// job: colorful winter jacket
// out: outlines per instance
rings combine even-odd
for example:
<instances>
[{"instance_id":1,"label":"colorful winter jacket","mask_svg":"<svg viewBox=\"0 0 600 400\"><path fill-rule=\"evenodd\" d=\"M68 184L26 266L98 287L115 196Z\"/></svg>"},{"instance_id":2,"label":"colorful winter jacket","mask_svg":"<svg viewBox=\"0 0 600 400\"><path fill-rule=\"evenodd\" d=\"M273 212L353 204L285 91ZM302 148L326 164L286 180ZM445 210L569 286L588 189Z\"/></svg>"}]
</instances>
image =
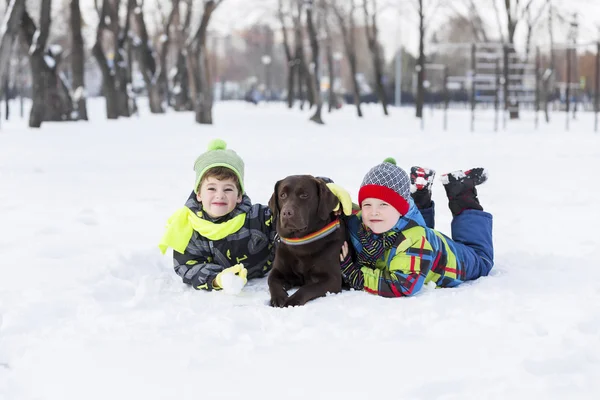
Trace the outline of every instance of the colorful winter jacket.
<instances>
[{"instance_id":1,"label":"colorful winter jacket","mask_svg":"<svg viewBox=\"0 0 600 400\"><path fill-rule=\"evenodd\" d=\"M258 204L252 205L248 196L243 195L242 202L228 215L213 220L203 212L201 205L196 198L196 194L192 193L183 207L170 217L167 228L159 246L164 255L168 247L173 248L174 268L183 281L197 289L213 290L213 279L218 273L241 262L248 271L247 279L262 277L270 270L275 252L274 246L276 233L272 223L272 215L269 207Z\"/></svg>"},{"instance_id":2,"label":"colorful winter jacket","mask_svg":"<svg viewBox=\"0 0 600 400\"><path fill-rule=\"evenodd\" d=\"M380 235L374 234L365 227L370 233L372 240L382 240L381 235L392 235L398 232L397 238L392 245L384 249L383 256L372 265L358 265L358 261L349 260L342 265L342 273L345 283L357 290L362 290L385 297L392 297L409 296L418 292L427 282L433 282L439 287L453 287L465 281L465 270L457 254L456 243L441 233L427 227L418 209L411 200L408 213L400 217L397 223L391 230ZM351 243L356 254L365 251L357 233L362 223L361 212L350 217L348 221L348 230Z\"/></svg>"}]
</instances>

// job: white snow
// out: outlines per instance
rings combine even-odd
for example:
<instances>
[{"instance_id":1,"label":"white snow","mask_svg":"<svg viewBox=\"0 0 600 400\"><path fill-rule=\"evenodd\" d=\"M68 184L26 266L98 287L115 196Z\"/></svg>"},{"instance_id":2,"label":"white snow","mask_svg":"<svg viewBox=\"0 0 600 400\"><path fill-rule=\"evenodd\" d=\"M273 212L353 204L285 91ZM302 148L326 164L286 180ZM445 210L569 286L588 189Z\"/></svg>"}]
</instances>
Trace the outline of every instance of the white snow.
<instances>
[{"instance_id":1,"label":"white snow","mask_svg":"<svg viewBox=\"0 0 600 400\"><path fill-rule=\"evenodd\" d=\"M34 34L33 33L32 41L31 45L29 49L29 55L32 55L35 51L37 49L39 37L40 37L40 30L36 30Z\"/></svg>"},{"instance_id":2,"label":"white snow","mask_svg":"<svg viewBox=\"0 0 600 400\"><path fill-rule=\"evenodd\" d=\"M82 99L83 98L87 97L86 91L84 87L80 86L78 86L73 93L73 101L76 102Z\"/></svg>"},{"instance_id":3,"label":"white snow","mask_svg":"<svg viewBox=\"0 0 600 400\"><path fill-rule=\"evenodd\" d=\"M280 104L215 103L213 127L195 124L193 112L152 115L140 98L140 117L106 121L104 100L88 99L90 122L45 123L37 130L27 128L27 118L1 122L0 140L0 400L205 399L238 398L251 399L595 399L600 389L600 267L598 259L600 214L597 174L600 163L600 134L594 134L591 114L580 113L568 133L563 131L563 115L554 115L552 124L535 132L531 113L518 123L509 122L507 131L493 132L493 114L478 115L475 133L469 132L469 113L462 110L451 111L448 133L442 131L441 113L426 113L425 131L421 131L411 109L393 109L386 119L378 106L364 106L365 119L358 119L351 105L331 115L324 111L325 127L308 122L311 111L288 110ZM197 291L183 285L172 269L170 256L161 256L157 244L169 215L186 201L194 182L193 162L212 138L222 138L245 159L245 187L252 201L267 204L276 181L290 174L327 175L349 190L354 200L365 172L390 155L405 169L421 164L442 173L477 166L487 167L491 177L478 191L484 208L494 214L495 266L490 276L451 290L426 288L414 298L386 299L361 292L345 292L312 301L303 307L276 310L268 306L267 279L251 280L239 295ZM433 184L438 229L450 235L450 214L440 180Z\"/></svg>"},{"instance_id":4,"label":"white snow","mask_svg":"<svg viewBox=\"0 0 600 400\"><path fill-rule=\"evenodd\" d=\"M49 46L48 45L48 49L52 55L53 56L55 57L59 55L63 52L63 48L61 45L57 44L53 44Z\"/></svg>"},{"instance_id":5,"label":"white snow","mask_svg":"<svg viewBox=\"0 0 600 400\"><path fill-rule=\"evenodd\" d=\"M53 69L56 65L56 61L55 60L52 56L46 55L43 56L45 62L49 68Z\"/></svg>"}]
</instances>

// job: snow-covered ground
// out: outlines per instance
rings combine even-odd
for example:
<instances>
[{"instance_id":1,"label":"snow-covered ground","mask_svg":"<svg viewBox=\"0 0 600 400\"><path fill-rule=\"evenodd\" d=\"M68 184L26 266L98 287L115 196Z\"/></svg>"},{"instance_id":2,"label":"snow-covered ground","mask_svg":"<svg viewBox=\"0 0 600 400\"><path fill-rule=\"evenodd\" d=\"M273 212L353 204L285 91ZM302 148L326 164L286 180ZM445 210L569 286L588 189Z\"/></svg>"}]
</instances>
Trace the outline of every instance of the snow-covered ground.
<instances>
[{"instance_id":1,"label":"snow-covered ground","mask_svg":"<svg viewBox=\"0 0 600 400\"><path fill-rule=\"evenodd\" d=\"M366 118L359 120L351 106L326 117L327 126L317 126L307 121L310 114L272 104L256 107L243 103L217 103L214 126L196 125L191 112L106 121L102 101L92 100L90 123L45 123L41 130L28 130L26 120L2 121L0 128L0 394L1 400L160 399L378 399L595 399L600 389L600 319L599 202L600 134L594 134L592 115L580 115L567 134L562 114L535 132L531 113L505 131L493 132L493 114L478 115L476 133L469 132L469 112L452 110L447 133L442 131L441 113L427 114L426 130L421 131L411 109L394 110L388 119L374 106L365 108ZM328 175L349 190L354 199L366 170L391 155L406 169L416 164L435 168L439 173L476 166L488 167L491 178L479 191L483 206L494 215L496 264L490 276L454 289L425 290L414 298L384 299L361 292L346 292L316 300L301 308L270 309L266 279L251 282L239 296L197 291L184 286L172 270L170 257L160 255L157 245L168 216L185 202L194 182L193 162L212 138L223 138L246 162L246 190L254 202L267 203L276 181L290 174ZM434 185L438 229L449 233L450 216L441 184Z\"/></svg>"}]
</instances>

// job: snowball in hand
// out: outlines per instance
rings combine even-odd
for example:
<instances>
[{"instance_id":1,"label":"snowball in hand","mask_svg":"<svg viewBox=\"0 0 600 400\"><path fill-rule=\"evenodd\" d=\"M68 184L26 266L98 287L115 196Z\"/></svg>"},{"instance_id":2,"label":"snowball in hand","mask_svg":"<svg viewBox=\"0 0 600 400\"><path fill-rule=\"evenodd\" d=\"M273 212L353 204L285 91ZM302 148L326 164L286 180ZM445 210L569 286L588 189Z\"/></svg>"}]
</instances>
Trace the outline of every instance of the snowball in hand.
<instances>
[{"instance_id":1,"label":"snowball in hand","mask_svg":"<svg viewBox=\"0 0 600 400\"><path fill-rule=\"evenodd\" d=\"M221 279L222 289L224 293L236 295L239 294L245 285L244 279L232 273L225 273Z\"/></svg>"}]
</instances>

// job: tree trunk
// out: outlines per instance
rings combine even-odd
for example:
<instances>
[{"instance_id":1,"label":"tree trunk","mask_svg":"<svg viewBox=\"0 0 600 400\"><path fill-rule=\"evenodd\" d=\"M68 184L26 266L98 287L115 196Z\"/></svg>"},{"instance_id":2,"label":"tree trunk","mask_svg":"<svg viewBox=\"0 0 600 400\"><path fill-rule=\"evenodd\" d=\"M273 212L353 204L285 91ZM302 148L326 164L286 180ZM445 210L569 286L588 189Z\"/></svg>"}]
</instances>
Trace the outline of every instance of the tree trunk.
<instances>
[{"instance_id":1,"label":"tree trunk","mask_svg":"<svg viewBox=\"0 0 600 400\"><path fill-rule=\"evenodd\" d=\"M509 90L510 80L509 75L516 74L519 72L510 72L511 54L515 54L516 52L514 45L514 38L516 31L517 25L519 21L517 16L512 15L511 0L505 0L505 7L507 15L507 25L508 41L509 45L505 52L505 94L505 106L509 111L509 119L519 119L519 103L518 98L514 98L511 100L509 95L510 89ZM523 69L519 74L523 75Z\"/></svg>"},{"instance_id":2,"label":"tree trunk","mask_svg":"<svg viewBox=\"0 0 600 400\"><path fill-rule=\"evenodd\" d=\"M423 4L423 0L419 0L419 53L417 67L417 85L416 108L416 118L423 118L424 92L425 64L424 40L425 34L425 18Z\"/></svg>"},{"instance_id":3,"label":"tree trunk","mask_svg":"<svg viewBox=\"0 0 600 400\"><path fill-rule=\"evenodd\" d=\"M300 101L300 106L299 104L300 111L304 109L306 98L307 92L305 88L304 70L301 67L301 62L297 57L295 60L295 65L297 81L298 93L298 97Z\"/></svg>"},{"instance_id":4,"label":"tree trunk","mask_svg":"<svg viewBox=\"0 0 600 400\"><path fill-rule=\"evenodd\" d=\"M375 78L376 92L383 109L384 115L388 116L387 101L385 90L383 86L383 77L382 62L380 53L380 49L378 41L378 30L376 18L377 14L376 6L375 5L371 23L369 20L369 16L367 0L363 0L363 12L365 20L365 29L368 46L372 56Z\"/></svg>"},{"instance_id":5,"label":"tree trunk","mask_svg":"<svg viewBox=\"0 0 600 400\"><path fill-rule=\"evenodd\" d=\"M335 76L335 68L336 70L335 61L331 49L332 48L328 48L327 60L328 64L328 68L329 82L330 82L328 90L328 112L332 112L332 110L338 108L338 102L337 97L334 86L336 77Z\"/></svg>"},{"instance_id":6,"label":"tree trunk","mask_svg":"<svg viewBox=\"0 0 600 400\"><path fill-rule=\"evenodd\" d=\"M287 104L290 109L293 107L294 95L294 77L296 70L295 65L295 61L292 54L287 31L285 24L285 19L283 11L283 5L282 0L278 0L278 16L282 27L283 43L287 64Z\"/></svg>"},{"instance_id":7,"label":"tree trunk","mask_svg":"<svg viewBox=\"0 0 600 400\"><path fill-rule=\"evenodd\" d=\"M129 46L126 52L125 46L129 44L129 26L130 14L135 0L128 0L124 29L119 26L118 10L110 0L103 0L101 13L96 31L96 41L92 49L92 53L97 61L103 77L103 89L106 100L107 119L115 119L121 116L129 117L137 108L133 99L131 87L131 78L128 68L131 60L130 55L126 61L123 56L129 52ZM111 42L114 56L110 63L102 47L104 31L109 31L112 37Z\"/></svg>"},{"instance_id":8,"label":"tree trunk","mask_svg":"<svg viewBox=\"0 0 600 400\"><path fill-rule=\"evenodd\" d=\"M213 98L209 61L206 51L206 38L208 26L212 14L215 10L219 3L210 0L205 3L203 14L200 25L191 42L189 48L192 52L188 51L189 61L192 61L190 70L197 76L194 78L196 90L195 97L195 118L197 123L204 124L213 124L212 114Z\"/></svg>"},{"instance_id":9,"label":"tree trunk","mask_svg":"<svg viewBox=\"0 0 600 400\"><path fill-rule=\"evenodd\" d=\"M553 21L553 7L551 3L551 0L547 0L548 10L548 28L550 43L550 66L549 68L550 72L544 80L544 109L545 119L548 124L550 122L549 105L549 101L552 94L552 89L554 86L555 55L554 48Z\"/></svg>"},{"instance_id":10,"label":"tree trunk","mask_svg":"<svg viewBox=\"0 0 600 400\"><path fill-rule=\"evenodd\" d=\"M29 122L29 126L39 128L44 121L63 121L72 120L73 110L72 100L67 87L58 74L56 56L44 50L49 36L50 18L50 0L43 0L41 7L40 28L38 32L34 22L25 9L23 10L21 22L21 42L25 49L29 50L29 58L32 76L32 105ZM34 35L38 37L34 44Z\"/></svg>"},{"instance_id":11,"label":"tree trunk","mask_svg":"<svg viewBox=\"0 0 600 400\"><path fill-rule=\"evenodd\" d=\"M348 16L348 24L347 26L341 11L336 7L333 8L340 26L345 50L346 52L351 74L351 78L353 89L353 93L354 103L356 107L358 117L363 117L361 106L360 93L357 77L357 61L354 36L354 13L355 7L354 0L352 0L350 12Z\"/></svg>"},{"instance_id":12,"label":"tree trunk","mask_svg":"<svg viewBox=\"0 0 600 400\"><path fill-rule=\"evenodd\" d=\"M173 0L172 9L166 24L164 34L165 39L161 41L162 44L159 55L158 71L156 81L157 79L157 85L159 89L160 97L164 104L163 108L169 105L170 95L169 84L167 74L167 55L172 42L171 37L171 29L174 21L179 21L179 6L180 0Z\"/></svg>"},{"instance_id":13,"label":"tree trunk","mask_svg":"<svg viewBox=\"0 0 600 400\"><path fill-rule=\"evenodd\" d=\"M5 119L8 121L10 117L10 97L11 99L10 92L10 88L8 76L4 81L4 89L5 109Z\"/></svg>"},{"instance_id":14,"label":"tree trunk","mask_svg":"<svg viewBox=\"0 0 600 400\"><path fill-rule=\"evenodd\" d=\"M360 95L359 86L357 78L357 63L356 56L356 54L349 55L349 61L351 73L352 74L353 92L354 101L357 109L357 113L358 117L363 117L363 112L362 114Z\"/></svg>"},{"instance_id":15,"label":"tree trunk","mask_svg":"<svg viewBox=\"0 0 600 400\"><path fill-rule=\"evenodd\" d=\"M202 46L199 53L199 59L198 63L200 67L199 82L200 89L198 93L198 99L196 105L196 122L202 124L213 124L212 113L213 100L212 87L210 83L210 74L208 58L206 55L206 47Z\"/></svg>"},{"instance_id":16,"label":"tree trunk","mask_svg":"<svg viewBox=\"0 0 600 400\"><path fill-rule=\"evenodd\" d=\"M305 100L308 100L310 109L314 103L315 96L313 87L311 81L310 72L305 59L304 52L302 45L296 47L296 54L295 58L296 62L296 68L298 79L298 86L301 93L301 109L303 108ZM302 43L302 36L300 33L300 36L295 39Z\"/></svg>"},{"instance_id":17,"label":"tree trunk","mask_svg":"<svg viewBox=\"0 0 600 400\"><path fill-rule=\"evenodd\" d=\"M387 98L383 84L383 78L382 63L379 50L376 50L373 61L375 65L376 91L377 90L378 97L382 105L382 108L385 116L389 116L388 107L388 103Z\"/></svg>"},{"instance_id":18,"label":"tree trunk","mask_svg":"<svg viewBox=\"0 0 600 400\"><path fill-rule=\"evenodd\" d=\"M166 112L164 106L165 102L166 92L163 92L162 82L159 81L160 67L154 57L155 52L151 45L145 23L143 11L139 6L133 13L140 40L137 43L136 50L137 58L148 93L150 112L154 114L161 114Z\"/></svg>"},{"instance_id":19,"label":"tree trunk","mask_svg":"<svg viewBox=\"0 0 600 400\"><path fill-rule=\"evenodd\" d=\"M124 50L123 46L119 46L117 51L115 52L114 61L116 71L115 88L117 97L117 101L119 109L119 116L130 117L133 113L134 108L132 104L130 94L132 91L129 86L130 86L131 82L128 78L127 65L128 63L122 55Z\"/></svg>"},{"instance_id":20,"label":"tree trunk","mask_svg":"<svg viewBox=\"0 0 600 400\"><path fill-rule=\"evenodd\" d=\"M308 98L310 109L315 103L315 97L314 88L311 81L312 80L310 71L307 64L304 52L304 38L301 19L303 3L298 1L297 6L297 15L294 19L295 54L298 65L299 83L300 88L304 86L306 89L306 94ZM301 103L301 110L303 107L303 103Z\"/></svg>"},{"instance_id":21,"label":"tree trunk","mask_svg":"<svg viewBox=\"0 0 600 400\"><path fill-rule=\"evenodd\" d=\"M173 108L177 111L189 111L193 110L193 104L190 98L190 91L189 93L190 85L189 74L187 66L187 56L180 52L177 61L177 70L173 80Z\"/></svg>"},{"instance_id":22,"label":"tree trunk","mask_svg":"<svg viewBox=\"0 0 600 400\"><path fill-rule=\"evenodd\" d=\"M323 104L320 87L319 72L320 66L319 51L319 47L316 30L314 24L312 11L314 3L312 1L308 6L306 10L307 26L311 48L314 68L310 75L310 81L315 97L316 110L310 120L319 124L323 124L322 115L321 116Z\"/></svg>"},{"instance_id":23,"label":"tree trunk","mask_svg":"<svg viewBox=\"0 0 600 400\"><path fill-rule=\"evenodd\" d=\"M183 24L177 24L177 42L178 54L176 66L176 70L173 76L173 86L171 99L172 99L174 109L177 111L190 111L194 109L194 103L190 95L192 89L193 79L190 79L190 75L194 75L190 71L189 67L190 63L188 59L190 56L189 49L186 45L184 38L188 35L191 22L192 10L191 6L192 2L187 2L188 7L185 15ZM178 13L176 18L179 18Z\"/></svg>"},{"instance_id":24,"label":"tree trunk","mask_svg":"<svg viewBox=\"0 0 600 400\"><path fill-rule=\"evenodd\" d=\"M293 107L294 98L295 94L294 84L296 72L297 70L296 66L295 61L290 61L292 62L288 62L287 69L287 89L288 87L287 96L287 104L290 109Z\"/></svg>"},{"instance_id":25,"label":"tree trunk","mask_svg":"<svg viewBox=\"0 0 600 400\"><path fill-rule=\"evenodd\" d=\"M96 59L100 68L102 75L102 89L106 102L106 111L107 119L117 119L119 116L117 94L115 87L115 78L111 70L108 65L108 62L99 42L96 42L92 49L92 53Z\"/></svg>"},{"instance_id":26,"label":"tree trunk","mask_svg":"<svg viewBox=\"0 0 600 400\"><path fill-rule=\"evenodd\" d=\"M129 106L131 115L138 113L138 109L135 92L133 90L133 58L134 60L133 51L133 47L134 47L132 39L128 34L127 37L123 45L123 49L126 53L126 59L130 61L125 65L125 79L127 91L128 101Z\"/></svg>"},{"instance_id":27,"label":"tree trunk","mask_svg":"<svg viewBox=\"0 0 600 400\"><path fill-rule=\"evenodd\" d=\"M325 42L326 50L325 48L328 67L329 82L328 95L328 112L338 108L338 103L337 98L334 87L336 76L336 61L333 56L333 41L331 31L329 24L329 16L328 11L329 9L326 4L323 4L324 14L324 25L326 36Z\"/></svg>"},{"instance_id":28,"label":"tree trunk","mask_svg":"<svg viewBox=\"0 0 600 400\"><path fill-rule=\"evenodd\" d=\"M73 77L74 99L76 105L77 115L77 119L84 120L88 120L86 100L86 96L84 78L84 45L81 30L81 16L79 0L71 0L70 5L70 9L71 13L70 17L71 21L72 42L72 65Z\"/></svg>"},{"instance_id":29,"label":"tree trunk","mask_svg":"<svg viewBox=\"0 0 600 400\"><path fill-rule=\"evenodd\" d=\"M22 15L25 9L25 0L11 0L7 7L8 14L5 15L2 22L2 26L6 28L5 32L0 39L0 82L3 82L7 78L11 58L10 55L12 51L14 39L19 32L19 25L22 19ZM1 89L0 87L0 98L1 96Z\"/></svg>"}]
</instances>

